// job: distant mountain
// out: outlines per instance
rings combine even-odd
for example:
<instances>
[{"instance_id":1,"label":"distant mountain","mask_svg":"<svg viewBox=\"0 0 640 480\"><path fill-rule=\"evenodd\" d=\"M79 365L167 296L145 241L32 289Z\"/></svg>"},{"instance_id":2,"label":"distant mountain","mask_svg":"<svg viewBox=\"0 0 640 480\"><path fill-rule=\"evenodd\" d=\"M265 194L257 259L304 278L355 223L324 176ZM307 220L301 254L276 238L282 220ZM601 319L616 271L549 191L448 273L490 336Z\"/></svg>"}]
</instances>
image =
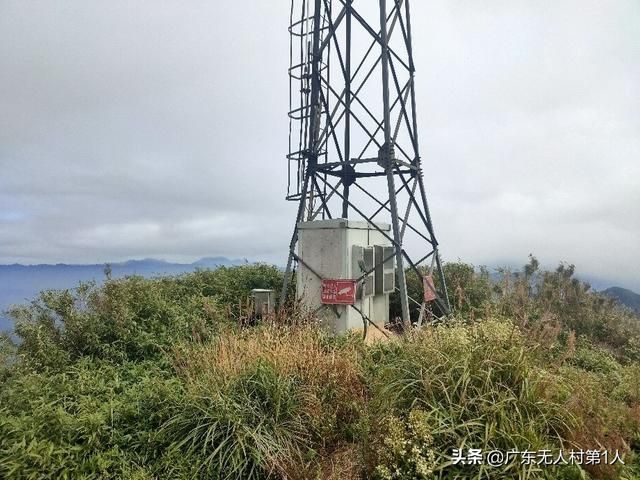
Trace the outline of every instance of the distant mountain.
<instances>
[{"instance_id":1,"label":"distant mountain","mask_svg":"<svg viewBox=\"0 0 640 480\"><path fill-rule=\"evenodd\" d=\"M620 287L611 287L604 290L600 293L602 293L617 300L621 304L635 311L640 313L640 295L630 290Z\"/></svg>"},{"instance_id":2,"label":"distant mountain","mask_svg":"<svg viewBox=\"0 0 640 480\"><path fill-rule=\"evenodd\" d=\"M103 281L105 277L105 264L91 264L87 265L71 264L49 264L29 265L14 264L10 265L0 265L0 332L11 329L11 323L5 314L6 310L15 304L25 303L31 300L42 290L71 288L77 286L80 281ZM112 278L119 278L130 275L139 275L147 277L162 275L174 275L194 271L198 269L213 269L222 266L232 266L244 264L248 260L234 259L229 259L225 257L206 257L189 264L173 263L151 258L114 263L110 264Z\"/></svg>"},{"instance_id":3,"label":"distant mountain","mask_svg":"<svg viewBox=\"0 0 640 480\"><path fill-rule=\"evenodd\" d=\"M191 264L199 268L217 268L223 266L233 266L240 265L244 263L248 263L247 259L241 260L237 259L231 260L225 257L205 257Z\"/></svg>"}]
</instances>

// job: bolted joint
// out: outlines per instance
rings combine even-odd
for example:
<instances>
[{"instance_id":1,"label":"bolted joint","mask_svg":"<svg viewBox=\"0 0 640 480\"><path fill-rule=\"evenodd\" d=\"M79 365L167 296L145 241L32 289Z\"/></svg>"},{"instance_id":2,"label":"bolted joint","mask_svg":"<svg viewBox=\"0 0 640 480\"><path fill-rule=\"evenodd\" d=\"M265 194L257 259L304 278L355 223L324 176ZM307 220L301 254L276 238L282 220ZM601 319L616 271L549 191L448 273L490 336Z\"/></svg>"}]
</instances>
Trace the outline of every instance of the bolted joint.
<instances>
[{"instance_id":1,"label":"bolted joint","mask_svg":"<svg viewBox=\"0 0 640 480\"><path fill-rule=\"evenodd\" d=\"M395 156L395 150L392 144L385 143L381 147L378 152L378 164L386 170L391 168L396 159Z\"/></svg>"},{"instance_id":2,"label":"bolted joint","mask_svg":"<svg viewBox=\"0 0 640 480\"><path fill-rule=\"evenodd\" d=\"M305 150L304 150L303 154L307 161L307 174L314 174L317 168L318 159L318 155L314 152L308 149L307 149Z\"/></svg>"}]
</instances>

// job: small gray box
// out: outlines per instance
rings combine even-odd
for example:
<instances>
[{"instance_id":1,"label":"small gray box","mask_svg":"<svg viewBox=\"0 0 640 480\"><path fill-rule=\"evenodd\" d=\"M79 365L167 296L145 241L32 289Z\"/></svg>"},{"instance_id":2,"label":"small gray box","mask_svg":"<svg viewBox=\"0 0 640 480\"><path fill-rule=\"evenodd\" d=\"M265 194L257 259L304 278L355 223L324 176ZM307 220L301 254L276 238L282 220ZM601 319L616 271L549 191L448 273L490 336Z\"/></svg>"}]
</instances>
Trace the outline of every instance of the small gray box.
<instances>
[{"instance_id":1,"label":"small gray box","mask_svg":"<svg viewBox=\"0 0 640 480\"><path fill-rule=\"evenodd\" d=\"M274 308L275 304L274 299L274 291L269 289L255 289L251 290L254 303L254 313L257 318L261 318L274 312Z\"/></svg>"}]
</instances>

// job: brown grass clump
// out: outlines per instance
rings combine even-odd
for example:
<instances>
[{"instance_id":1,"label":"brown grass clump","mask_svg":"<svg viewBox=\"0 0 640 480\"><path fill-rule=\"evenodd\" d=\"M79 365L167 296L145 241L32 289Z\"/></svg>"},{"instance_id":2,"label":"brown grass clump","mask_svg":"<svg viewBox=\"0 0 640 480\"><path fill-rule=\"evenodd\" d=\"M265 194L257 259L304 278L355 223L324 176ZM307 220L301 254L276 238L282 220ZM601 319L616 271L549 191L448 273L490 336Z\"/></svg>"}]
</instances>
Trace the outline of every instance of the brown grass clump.
<instances>
[{"instance_id":1,"label":"brown grass clump","mask_svg":"<svg viewBox=\"0 0 640 480\"><path fill-rule=\"evenodd\" d=\"M357 446L352 445L348 445L343 448L333 452L326 460L322 462L320 473L317 478L329 480L354 480L362 478L362 466L359 461L359 452Z\"/></svg>"},{"instance_id":2,"label":"brown grass clump","mask_svg":"<svg viewBox=\"0 0 640 480\"><path fill-rule=\"evenodd\" d=\"M633 437L634 433L640 431L640 417L636 416L640 405L629 402L621 402L614 398L618 393L610 385L615 382L601 375L581 371L563 372L570 380L572 391L566 406L578 421L576 426L566 433L566 439L569 444L582 450L606 450L611 453L616 451L628 458L631 448L627 440ZM619 478L621 465L603 464L597 465L585 465L584 467L595 479L612 479Z\"/></svg>"},{"instance_id":3,"label":"brown grass clump","mask_svg":"<svg viewBox=\"0 0 640 480\"><path fill-rule=\"evenodd\" d=\"M338 339L312 324L282 325L271 324L241 331L228 331L206 343L182 345L173 349L174 365L191 397L197 399L211 399L213 407L204 407L215 420L205 421L206 425L225 425L210 435L223 433L222 442L231 428L238 432L257 431L264 436L259 439L253 434L235 433L252 451L257 452L255 457L265 471L275 472L278 478L296 479L319 478L357 478L362 469L360 456L353 451L359 450L353 442L353 431L357 428L366 406L366 389L359 359L365 346L358 335L354 334ZM200 422L188 421L185 428L191 431L200 428ZM292 443L288 449L281 448L279 438L290 439ZM268 416L279 412L281 420L274 423ZM250 471L252 467L246 464L243 471ZM231 446L237 440L229 440Z\"/></svg>"},{"instance_id":4,"label":"brown grass clump","mask_svg":"<svg viewBox=\"0 0 640 480\"><path fill-rule=\"evenodd\" d=\"M358 368L358 349L356 344L338 347L330 345L328 336L315 326L307 325L298 326L265 326L256 331L230 332L222 334L211 342L187 348L177 347L174 351L175 364L179 373L185 378L188 384L223 384L238 377L245 369L259 361L266 361L283 375L294 375L310 386L320 386L339 379L341 384L356 386L360 383Z\"/></svg>"}]
</instances>

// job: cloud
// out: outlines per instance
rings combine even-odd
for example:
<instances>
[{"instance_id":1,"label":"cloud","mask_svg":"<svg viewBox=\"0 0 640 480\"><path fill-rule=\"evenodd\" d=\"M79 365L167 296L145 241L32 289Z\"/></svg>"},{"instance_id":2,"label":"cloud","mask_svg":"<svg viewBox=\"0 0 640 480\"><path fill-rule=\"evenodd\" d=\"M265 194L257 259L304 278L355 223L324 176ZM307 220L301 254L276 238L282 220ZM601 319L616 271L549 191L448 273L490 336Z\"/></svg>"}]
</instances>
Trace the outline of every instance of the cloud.
<instances>
[{"instance_id":1,"label":"cloud","mask_svg":"<svg viewBox=\"0 0 640 480\"><path fill-rule=\"evenodd\" d=\"M296 206L285 201L288 88L288 2L130 2L28 2L5 0L0 9L0 262L90 262L152 256L174 259L190 259L207 255L244 256L284 262ZM640 290L640 137L640 43L637 31L640 7L636 1L562 0L533 2L522 0L434 0L412 3L420 137L430 206L444 257L477 263L524 262L531 251L550 267L562 259L575 263L581 272Z\"/></svg>"}]
</instances>

